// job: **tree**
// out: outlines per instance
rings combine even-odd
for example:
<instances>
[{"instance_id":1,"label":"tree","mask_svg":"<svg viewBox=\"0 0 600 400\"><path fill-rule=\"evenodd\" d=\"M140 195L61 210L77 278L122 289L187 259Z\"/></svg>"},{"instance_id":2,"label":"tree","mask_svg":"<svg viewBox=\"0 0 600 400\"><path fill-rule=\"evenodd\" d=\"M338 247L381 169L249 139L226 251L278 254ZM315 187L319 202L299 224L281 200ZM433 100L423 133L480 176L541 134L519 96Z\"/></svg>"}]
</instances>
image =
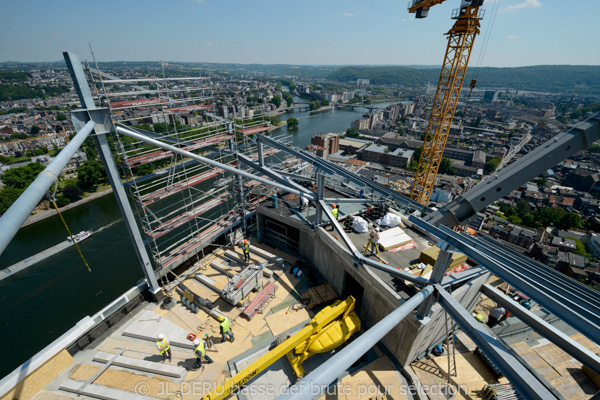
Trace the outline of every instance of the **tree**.
<instances>
[{"instance_id":1,"label":"tree","mask_svg":"<svg viewBox=\"0 0 600 400\"><path fill-rule=\"evenodd\" d=\"M56 120L59 121L65 121L67 118L64 114L60 113L59 112L56 116Z\"/></svg>"},{"instance_id":2,"label":"tree","mask_svg":"<svg viewBox=\"0 0 600 400\"><path fill-rule=\"evenodd\" d=\"M294 82L290 82L289 85L289 89L290 91L294 91L296 88L296 86Z\"/></svg>"},{"instance_id":3,"label":"tree","mask_svg":"<svg viewBox=\"0 0 600 400\"><path fill-rule=\"evenodd\" d=\"M10 158L0 155L0 163L4 164L8 164L10 162Z\"/></svg>"},{"instance_id":4,"label":"tree","mask_svg":"<svg viewBox=\"0 0 600 400\"><path fill-rule=\"evenodd\" d=\"M283 93L283 98L286 102L288 107L289 107L293 105L293 96L286 92Z\"/></svg>"},{"instance_id":5,"label":"tree","mask_svg":"<svg viewBox=\"0 0 600 400\"><path fill-rule=\"evenodd\" d=\"M271 125L277 126L281 124L281 121L279 117L273 116L270 118Z\"/></svg>"},{"instance_id":6,"label":"tree","mask_svg":"<svg viewBox=\"0 0 600 400\"><path fill-rule=\"evenodd\" d=\"M356 129L352 128L348 128L346 132L346 136L348 137L355 138L359 138L360 136L360 134Z\"/></svg>"},{"instance_id":7,"label":"tree","mask_svg":"<svg viewBox=\"0 0 600 400\"><path fill-rule=\"evenodd\" d=\"M456 169L452 167L452 163L450 159L446 158L442 158L439 168L439 173L446 174L451 174L453 175L457 173Z\"/></svg>"},{"instance_id":8,"label":"tree","mask_svg":"<svg viewBox=\"0 0 600 400\"><path fill-rule=\"evenodd\" d=\"M547 182L547 178L543 177L542 177L540 178L539 178L534 181L537 185L540 188L544 188Z\"/></svg>"},{"instance_id":9,"label":"tree","mask_svg":"<svg viewBox=\"0 0 600 400\"><path fill-rule=\"evenodd\" d=\"M310 102L309 106L311 111L320 109L321 107L321 103L318 101L312 101L314 102Z\"/></svg>"},{"instance_id":10,"label":"tree","mask_svg":"<svg viewBox=\"0 0 600 400\"><path fill-rule=\"evenodd\" d=\"M479 127L481 122L481 116L478 116L478 117L471 121L470 127Z\"/></svg>"},{"instance_id":11,"label":"tree","mask_svg":"<svg viewBox=\"0 0 600 400\"><path fill-rule=\"evenodd\" d=\"M4 214L9 207L14 203L23 192L25 190L6 186L0 190L0 215Z\"/></svg>"},{"instance_id":12,"label":"tree","mask_svg":"<svg viewBox=\"0 0 600 400\"><path fill-rule=\"evenodd\" d=\"M83 194L83 192L75 185L67 185L67 186L63 188L62 193L63 191L63 197L71 201L71 202L75 202L79 200Z\"/></svg>"},{"instance_id":13,"label":"tree","mask_svg":"<svg viewBox=\"0 0 600 400\"><path fill-rule=\"evenodd\" d=\"M559 227L560 226L564 229L575 229L580 227L582 222L580 215L576 213L567 213L561 217L558 223Z\"/></svg>"},{"instance_id":14,"label":"tree","mask_svg":"<svg viewBox=\"0 0 600 400\"><path fill-rule=\"evenodd\" d=\"M271 104L272 102L278 109L281 105L282 101L281 97L277 96L273 96L271 100Z\"/></svg>"},{"instance_id":15,"label":"tree","mask_svg":"<svg viewBox=\"0 0 600 400\"><path fill-rule=\"evenodd\" d=\"M34 162L22 167L14 168L7 170L2 177L2 181L8 186L18 189L24 189L30 185L38 175L45 167L41 164L37 162Z\"/></svg>"},{"instance_id":16,"label":"tree","mask_svg":"<svg viewBox=\"0 0 600 400\"><path fill-rule=\"evenodd\" d=\"M96 187L99 183L103 175L103 167L98 161L94 160L87 160L78 170L78 185L82 190L86 191L90 191Z\"/></svg>"},{"instance_id":17,"label":"tree","mask_svg":"<svg viewBox=\"0 0 600 400\"><path fill-rule=\"evenodd\" d=\"M154 171L154 167L151 162L146 164L143 164L138 166L134 168L134 171L135 175L140 176L144 176L149 174L153 172Z\"/></svg>"},{"instance_id":18,"label":"tree","mask_svg":"<svg viewBox=\"0 0 600 400\"><path fill-rule=\"evenodd\" d=\"M516 207L517 211L519 216L523 216L527 214L529 214L530 210L531 210L529 204L526 200L522 199L517 202Z\"/></svg>"},{"instance_id":19,"label":"tree","mask_svg":"<svg viewBox=\"0 0 600 400\"><path fill-rule=\"evenodd\" d=\"M404 135L405 133L404 127L400 126L399 126L397 130L397 133L400 135Z\"/></svg>"},{"instance_id":20,"label":"tree","mask_svg":"<svg viewBox=\"0 0 600 400\"><path fill-rule=\"evenodd\" d=\"M298 119L292 117L287 120L287 124L288 128L293 129L297 128L299 124L299 123Z\"/></svg>"},{"instance_id":21,"label":"tree","mask_svg":"<svg viewBox=\"0 0 600 400\"><path fill-rule=\"evenodd\" d=\"M418 163L420 159L422 152L423 148L422 147L418 147L420 148L415 149L413 155L413 160L414 160Z\"/></svg>"},{"instance_id":22,"label":"tree","mask_svg":"<svg viewBox=\"0 0 600 400\"><path fill-rule=\"evenodd\" d=\"M278 82L275 87L276 92L277 91L281 91L282 90L282 86L280 82Z\"/></svg>"},{"instance_id":23,"label":"tree","mask_svg":"<svg viewBox=\"0 0 600 400\"><path fill-rule=\"evenodd\" d=\"M541 225L546 227L559 222L565 214L564 210L561 208L544 207L539 214L538 219Z\"/></svg>"},{"instance_id":24,"label":"tree","mask_svg":"<svg viewBox=\"0 0 600 400\"><path fill-rule=\"evenodd\" d=\"M41 130L42 129L38 126L35 126L35 125L30 128L30 133L33 135L37 135Z\"/></svg>"},{"instance_id":25,"label":"tree","mask_svg":"<svg viewBox=\"0 0 600 400\"><path fill-rule=\"evenodd\" d=\"M500 157L495 157L486 163L484 167L485 171L490 173L496 170L498 167L501 161Z\"/></svg>"},{"instance_id":26,"label":"tree","mask_svg":"<svg viewBox=\"0 0 600 400\"><path fill-rule=\"evenodd\" d=\"M324 106L329 106L330 102L328 101L330 100L325 99L321 100L321 105Z\"/></svg>"}]
</instances>

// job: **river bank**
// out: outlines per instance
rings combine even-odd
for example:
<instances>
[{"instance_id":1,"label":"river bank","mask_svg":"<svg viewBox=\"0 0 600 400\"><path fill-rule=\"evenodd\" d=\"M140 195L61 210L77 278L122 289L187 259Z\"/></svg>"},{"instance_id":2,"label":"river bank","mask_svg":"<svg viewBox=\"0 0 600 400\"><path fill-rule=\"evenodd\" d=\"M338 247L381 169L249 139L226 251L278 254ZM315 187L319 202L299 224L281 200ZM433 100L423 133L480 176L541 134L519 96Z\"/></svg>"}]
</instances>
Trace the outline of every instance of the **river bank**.
<instances>
[{"instance_id":1,"label":"river bank","mask_svg":"<svg viewBox=\"0 0 600 400\"><path fill-rule=\"evenodd\" d=\"M110 194L113 192L112 188L101 191L88 195L78 201L59 208L61 213L68 210L84 204L91 201L103 196ZM30 216L27 219L22 226L23 227L38 222L42 220L50 217L57 214L56 209L48 209L47 211L43 211ZM48 208L50 207L48 203Z\"/></svg>"}]
</instances>

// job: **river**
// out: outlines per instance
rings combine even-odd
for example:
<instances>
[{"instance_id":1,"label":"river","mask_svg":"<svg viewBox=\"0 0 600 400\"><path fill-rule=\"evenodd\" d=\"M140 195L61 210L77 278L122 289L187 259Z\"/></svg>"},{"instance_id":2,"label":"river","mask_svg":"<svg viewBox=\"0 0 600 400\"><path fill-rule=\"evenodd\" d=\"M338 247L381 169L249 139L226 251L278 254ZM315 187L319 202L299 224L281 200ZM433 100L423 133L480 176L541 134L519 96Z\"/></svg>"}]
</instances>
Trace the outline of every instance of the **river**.
<instances>
[{"instance_id":1,"label":"river","mask_svg":"<svg viewBox=\"0 0 600 400\"><path fill-rule=\"evenodd\" d=\"M93 229L95 234L79 244L92 272L88 272L75 247L71 247L11 277L0 282L0 324L5 344L0 365L0 377L3 377L69 329L83 317L94 314L142 279L143 274L132 246L123 219L112 193L64 212L64 217L73 233ZM4 268L65 240L67 233L58 216L53 216L21 229L0 257L0 268ZM302 118L297 129L293 131L294 145L303 148L310 143L310 138L318 133L341 132L350 127L350 123L366 111L337 110L314 113L304 112L289 113L278 116L283 121L291 117ZM394 103L386 102L377 105L383 107ZM293 99L298 102L306 102L298 98Z\"/></svg>"}]
</instances>

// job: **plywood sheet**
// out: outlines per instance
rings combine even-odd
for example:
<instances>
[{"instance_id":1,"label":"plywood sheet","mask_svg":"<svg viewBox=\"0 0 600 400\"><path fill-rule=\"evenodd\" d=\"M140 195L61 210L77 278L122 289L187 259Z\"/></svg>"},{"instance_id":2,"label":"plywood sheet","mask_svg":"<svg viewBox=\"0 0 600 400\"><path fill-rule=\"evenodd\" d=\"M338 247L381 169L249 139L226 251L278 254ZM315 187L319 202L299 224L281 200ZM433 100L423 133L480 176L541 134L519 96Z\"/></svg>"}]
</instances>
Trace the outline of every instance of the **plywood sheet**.
<instances>
[{"instance_id":1,"label":"plywood sheet","mask_svg":"<svg viewBox=\"0 0 600 400\"><path fill-rule=\"evenodd\" d=\"M273 335L276 336L301 323L306 322L311 319L311 317L306 309L302 309L297 311L292 311L288 312L288 309L284 309L274 314L269 315L265 318Z\"/></svg>"},{"instance_id":2,"label":"plywood sheet","mask_svg":"<svg viewBox=\"0 0 600 400\"><path fill-rule=\"evenodd\" d=\"M16 398L23 399L27 399L31 398L61 373L75 361L67 351L63 349L27 376L1 398L1 400L6 400Z\"/></svg>"},{"instance_id":3,"label":"plywood sheet","mask_svg":"<svg viewBox=\"0 0 600 400\"><path fill-rule=\"evenodd\" d=\"M52 391L41 390L41 391L36 394L32 399L33 400L72 400L72 397L67 397L60 394L56 392Z\"/></svg>"},{"instance_id":4,"label":"plywood sheet","mask_svg":"<svg viewBox=\"0 0 600 400\"><path fill-rule=\"evenodd\" d=\"M407 399L405 392L402 391L401 384L398 374L391 362L387 357L381 357L342 379L339 386L345 399L352 400L362 398L373 398L378 395L387 395L391 398L400 400Z\"/></svg>"},{"instance_id":5,"label":"plywood sheet","mask_svg":"<svg viewBox=\"0 0 600 400\"><path fill-rule=\"evenodd\" d=\"M558 365L568 361L572 359L572 357L552 343L544 345L535 347L532 349L541 357L551 366Z\"/></svg>"},{"instance_id":6,"label":"plywood sheet","mask_svg":"<svg viewBox=\"0 0 600 400\"><path fill-rule=\"evenodd\" d=\"M197 281L192 277L184 281L184 285L191 291L195 294L211 302L214 302L221 297L218 293ZM203 273L203 269L197 272Z\"/></svg>"}]
</instances>

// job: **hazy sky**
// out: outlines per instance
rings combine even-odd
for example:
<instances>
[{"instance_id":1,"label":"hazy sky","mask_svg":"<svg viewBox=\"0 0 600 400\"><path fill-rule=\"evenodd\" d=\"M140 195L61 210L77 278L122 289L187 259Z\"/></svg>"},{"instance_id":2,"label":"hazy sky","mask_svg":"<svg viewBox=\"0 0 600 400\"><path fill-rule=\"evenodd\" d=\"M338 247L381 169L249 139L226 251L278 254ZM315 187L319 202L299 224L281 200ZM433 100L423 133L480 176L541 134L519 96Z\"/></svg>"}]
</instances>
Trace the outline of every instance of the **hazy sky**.
<instances>
[{"instance_id":1,"label":"hazy sky","mask_svg":"<svg viewBox=\"0 0 600 400\"><path fill-rule=\"evenodd\" d=\"M75 0L0 0L0 61L56 61L62 59L62 51L68 50L79 55L81 59L91 58L88 43L92 43L98 61L136 60L197 61L234 63L441 65L446 44L445 34L452 26L451 11L459 6L460 0L449 0L430 9L429 18L417 20L407 10L408 0L142 0L101 1ZM481 65L501 67L548 64L600 64L600 1L596 0L486 0L483 7L486 11L480 34L476 40L470 65L475 67L483 49L486 32L491 29Z\"/></svg>"}]
</instances>

